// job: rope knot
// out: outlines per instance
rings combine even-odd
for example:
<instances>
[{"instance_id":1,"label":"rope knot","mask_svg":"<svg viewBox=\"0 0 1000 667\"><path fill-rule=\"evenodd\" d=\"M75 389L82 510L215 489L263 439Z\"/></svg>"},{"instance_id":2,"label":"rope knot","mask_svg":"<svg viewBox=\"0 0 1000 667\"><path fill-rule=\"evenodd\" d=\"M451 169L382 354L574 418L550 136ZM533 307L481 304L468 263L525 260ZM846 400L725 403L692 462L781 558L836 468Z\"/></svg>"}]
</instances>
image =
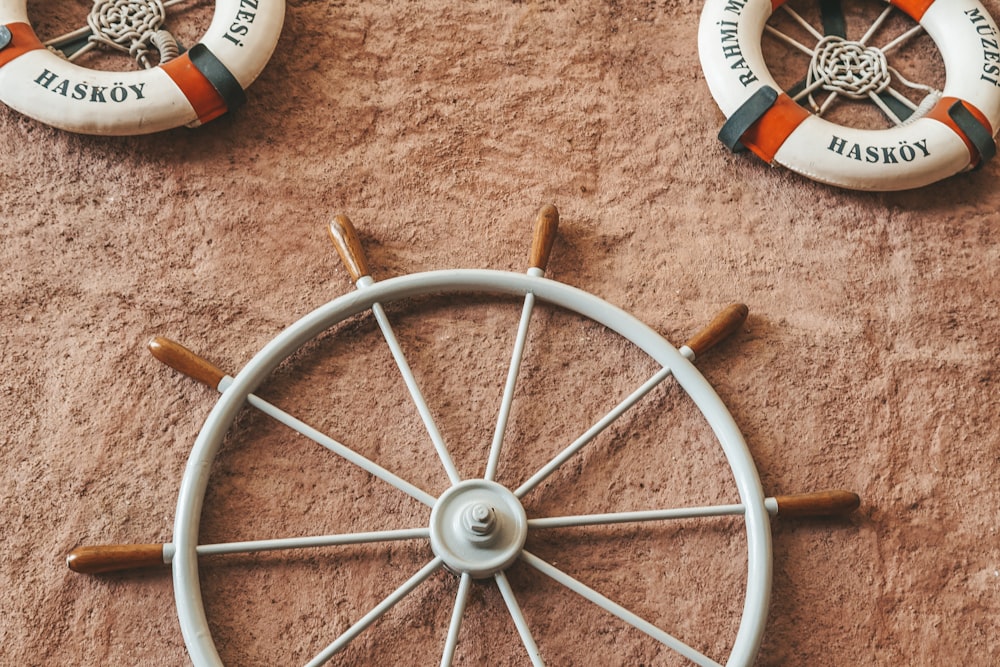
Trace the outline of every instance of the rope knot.
<instances>
[{"instance_id":1,"label":"rope knot","mask_svg":"<svg viewBox=\"0 0 1000 667\"><path fill-rule=\"evenodd\" d=\"M862 42L850 41L834 35L827 35L817 45L808 71L807 86L820 81L823 89L841 94L849 98L857 100L869 98L872 94L884 91L890 85L890 73L885 54L878 48L865 46Z\"/></svg>"},{"instance_id":2,"label":"rope knot","mask_svg":"<svg viewBox=\"0 0 1000 667\"><path fill-rule=\"evenodd\" d=\"M166 11L162 0L95 0L94 5L88 17L88 23L92 33L90 41L105 45L116 50L128 53L143 67L148 68L152 66L149 56L150 50L159 50L161 64L176 55L175 41L161 27L166 18ZM172 48L166 44L174 43Z\"/></svg>"}]
</instances>

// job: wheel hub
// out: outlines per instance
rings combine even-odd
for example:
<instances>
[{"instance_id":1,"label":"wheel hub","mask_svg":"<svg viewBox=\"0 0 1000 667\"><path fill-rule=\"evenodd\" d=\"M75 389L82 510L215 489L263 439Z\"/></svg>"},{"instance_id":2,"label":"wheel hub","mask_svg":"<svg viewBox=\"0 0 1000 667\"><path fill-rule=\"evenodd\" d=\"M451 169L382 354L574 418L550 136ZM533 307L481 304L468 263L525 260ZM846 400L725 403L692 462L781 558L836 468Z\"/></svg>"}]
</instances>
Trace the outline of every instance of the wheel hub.
<instances>
[{"instance_id":1,"label":"wheel hub","mask_svg":"<svg viewBox=\"0 0 1000 667\"><path fill-rule=\"evenodd\" d=\"M486 578L509 567L519 556L527 537L527 519L523 507L511 491L492 481L473 479L456 484L439 497L432 510L430 522L430 539L433 552L443 560L446 567L457 574L469 574L474 578Z\"/></svg>"}]
</instances>

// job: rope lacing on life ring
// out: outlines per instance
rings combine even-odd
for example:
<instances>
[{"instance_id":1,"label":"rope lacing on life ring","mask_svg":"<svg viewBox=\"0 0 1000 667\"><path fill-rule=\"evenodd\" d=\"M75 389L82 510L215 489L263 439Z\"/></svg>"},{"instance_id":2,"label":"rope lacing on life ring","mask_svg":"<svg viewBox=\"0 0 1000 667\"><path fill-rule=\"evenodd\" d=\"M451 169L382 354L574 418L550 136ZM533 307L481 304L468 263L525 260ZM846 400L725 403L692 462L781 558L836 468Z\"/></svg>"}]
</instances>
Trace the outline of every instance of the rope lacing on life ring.
<instances>
[{"instance_id":1,"label":"rope lacing on life ring","mask_svg":"<svg viewBox=\"0 0 1000 667\"><path fill-rule=\"evenodd\" d=\"M166 17L163 0L96 0L88 18L91 31L90 41L130 54L140 66L148 69L154 65L150 58L150 51L155 50L159 53L159 65L178 56L179 48L173 36L161 27Z\"/></svg>"},{"instance_id":2,"label":"rope lacing on life ring","mask_svg":"<svg viewBox=\"0 0 1000 667\"><path fill-rule=\"evenodd\" d=\"M817 44L808 71L807 86L811 86L814 82L820 82L823 89L841 94L851 99L859 100L868 98L872 93L876 94L885 90L890 85L890 74L885 54L877 48L867 46L860 42L850 41L835 35L827 35Z\"/></svg>"},{"instance_id":3,"label":"rope lacing on life ring","mask_svg":"<svg viewBox=\"0 0 1000 667\"><path fill-rule=\"evenodd\" d=\"M883 50L857 41L848 40L836 35L827 35L820 40L814 49L806 80L809 102L818 114L822 114L837 95L857 100L869 99L879 106L886 115L898 125L908 124L925 113L940 96L940 92L928 86L911 82L889 65ZM887 91L898 98L899 94L889 87L893 78L910 88L925 91L928 95L910 118L902 121L882 100L878 95ZM833 94L821 105L816 103L812 92L820 88Z\"/></svg>"}]
</instances>

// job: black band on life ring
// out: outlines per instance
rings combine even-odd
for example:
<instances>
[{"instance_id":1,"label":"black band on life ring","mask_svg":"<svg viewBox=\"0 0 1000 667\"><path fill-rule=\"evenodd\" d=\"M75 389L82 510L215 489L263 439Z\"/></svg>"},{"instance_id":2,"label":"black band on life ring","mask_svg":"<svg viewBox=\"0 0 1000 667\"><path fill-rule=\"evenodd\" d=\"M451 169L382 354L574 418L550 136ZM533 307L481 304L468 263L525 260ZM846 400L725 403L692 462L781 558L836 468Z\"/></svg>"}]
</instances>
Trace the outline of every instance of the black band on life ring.
<instances>
[{"instance_id":1,"label":"black band on life ring","mask_svg":"<svg viewBox=\"0 0 1000 667\"><path fill-rule=\"evenodd\" d=\"M978 169L996 154L997 146L990 132L964 105L961 101L957 101L948 108L948 115L973 145L979 153L979 159L974 169Z\"/></svg>"},{"instance_id":2,"label":"black band on life ring","mask_svg":"<svg viewBox=\"0 0 1000 667\"><path fill-rule=\"evenodd\" d=\"M197 43L187 52L191 62L194 66L211 84L225 103L227 110L231 111L245 103L247 99L245 92L237 79L213 53L202 43Z\"/></svg>"},{"instance_id":3,"label":"black band on life ring","mask_svg":"<svg viewBox=\"0 0 1000 667\"><path fill-rule=\"evenodd\" d=\"M846 21L840 0L819 0L820 7L821 19L825 35L835 35L845 39L847 38L846 29Z\"/></svg>"},{"instance_id":4,"label":"black band on life ring","mask_svg":"<svg viewBox=\"0 0 1000 667\"><path fill-rule=\"evenodd\" d=\"M769 86L762 86L745 101L726 121L718 134L718 138L730 151L735 153L746 149L740 141L744 133L749 129L773 106L779 95L777 91Z\"/></svg>"}]
</instances>

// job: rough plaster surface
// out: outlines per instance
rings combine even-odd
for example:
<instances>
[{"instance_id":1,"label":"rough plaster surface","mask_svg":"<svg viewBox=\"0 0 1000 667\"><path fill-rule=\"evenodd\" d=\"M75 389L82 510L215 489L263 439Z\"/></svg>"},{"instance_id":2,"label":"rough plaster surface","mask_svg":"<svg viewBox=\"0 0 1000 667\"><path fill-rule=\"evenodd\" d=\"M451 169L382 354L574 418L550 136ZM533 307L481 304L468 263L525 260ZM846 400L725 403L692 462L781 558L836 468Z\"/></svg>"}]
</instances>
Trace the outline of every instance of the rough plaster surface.
<instances>
[{"instance_id":1,"label":"rough plaster surface","mask_svg":"<svg viewBox=\"0 0 1000 667\"><path fill-rule=\"evenodd\" d=\"M559 206L563 223L548 274L622 306L678 345L732 300L747 302L751 317L735 338L698 362L741 426L768 495L843 486L862 495L862 508L849 519L773 523L774 587L759 665L989 665L1000 651L1000 438L997 431L1000 267L998 162L913 193L862 194L832 189L724 150L714 138L721 120L701 75L695 48L700 2L654 2L338 2L291 0L279 49L240 111L203 128L121 140L67 135L0 107L1 318L0 662L11 665L186 665L168 571L94 577L70 573L63 557L80 544L170 541L176 494L188 451L217 395L157 363L144 349L152 335L169 335L233 373L287 324L352 287L326 238L324 223L341 211L357 224L377 278L457 266L524 271L534 211L548 201ZM429 559L429 548L420 542L206 560L202 586L216 641L229 665L302 664ZM532 535L532 550L721 661L739 620L745 572L741 523L730 520ZM245 413L218 458L202 524L204 541L425 525L428 510L260 416ZM737 500L721 454L684 394L668 382L525 500L530 516ZM260 392L436 495L448 484L373 322L362 318L347 322L284 366ZM535 318L498 479L516 485L656 370L648 358L605 330L559 312L541 311ZM466 298L394 305L389 312L462 475L481 475L520 307L514 301ZM550 664L679 664L675 655L520 564L508 573L543 655ZM438 664L456 587L442 571L349 646L340 664ZM474 587L456 664L525 664L527 659L495 586ZM907 73L942 80L933 56L923 74L916 58ZM211 6L202 2L186 19L205 22ZM38 9L40 27L61 25Z\"/></svg>"}]
</instances>

